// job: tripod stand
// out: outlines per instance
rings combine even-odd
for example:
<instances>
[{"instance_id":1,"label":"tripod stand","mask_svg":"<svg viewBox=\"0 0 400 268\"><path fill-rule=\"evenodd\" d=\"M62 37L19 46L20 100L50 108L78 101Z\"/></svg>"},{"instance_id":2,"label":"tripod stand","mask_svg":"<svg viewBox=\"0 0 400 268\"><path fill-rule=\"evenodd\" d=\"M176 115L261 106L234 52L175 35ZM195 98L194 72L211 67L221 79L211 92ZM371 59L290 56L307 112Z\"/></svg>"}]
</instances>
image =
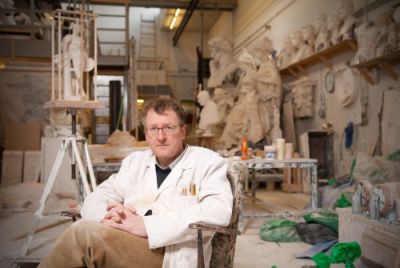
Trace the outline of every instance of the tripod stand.
<instances>
[{"instance_id":1,"label":"tripod stand","mask_svg":"<svg viewBox=\"0 0 400 268\"><path fill-rule=\"evenodd\" d=\"M66 111L72 115L72 135L63 139L59 150L44 189L39 203L39 207L35 213L31 229L28 235L28 240L22 250L22 255L26 256L27 254L37 227L40 221L43 217L43 213L46 202L53 187L58 173L67 150L71 149L71 159L72 179L75 179L76 169L76 164L78 164L79 173L84 187L85 195L91 192L83 163L77 144L78 142L82 143L86 162L90 177L91 187L95 190L96 184L93 168L89 154L87 144L85 138L78 138L76 135L76 118L77 108L70 108Z\"/></svg>"}]
</instances>

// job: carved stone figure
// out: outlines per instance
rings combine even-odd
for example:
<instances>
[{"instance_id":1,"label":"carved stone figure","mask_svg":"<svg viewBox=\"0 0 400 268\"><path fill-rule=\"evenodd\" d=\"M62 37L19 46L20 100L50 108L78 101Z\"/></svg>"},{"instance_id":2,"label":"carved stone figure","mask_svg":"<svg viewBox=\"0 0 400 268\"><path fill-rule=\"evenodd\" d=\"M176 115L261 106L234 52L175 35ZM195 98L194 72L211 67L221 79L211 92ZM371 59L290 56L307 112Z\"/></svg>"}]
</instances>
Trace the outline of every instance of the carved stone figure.
<instances>
[{"instance_id":1,"label":"carved stone figure","mask_svg":"<svg viewBox=\"0 0 400 268\"><path fill-rule=\"evenodd\" d=\"M232 108L233 106L233 99L231 95L226 93L223 89L219 88L216 88L213 93L213 97L212 98L213 100L216 104L218 109L219 121L220 122L226 122L226 117Z\"/></svg>"},{"instance_id":2,"label":"carved stone figure","mask_svg":"<svg viewBox=\"0 0 400 268\"><path fill-rule=\"evenodd\" d=\"M315 24L314 24L317 35L315 41L315 52L319 52L329 47L329 41L330 35L329 37L329 32L326 27L327 15L324 11L315 17Z\"/></svg>"},{"instance_id":3,"label":"carved stone figure","mask_svg":"<svg viewBox=\"0 0 400 268\"><path fill-rule=\"evenodd\" d=\"M354 10L353 4L351 0L341 0L339 3L337 10L337 15L340 21L341 26L339 30L341 40L353 39L354 31L354 25L355 25L357 21L355 17L353 15L353 8Z\"/></svg>"},{"instance_id":4,"label":"carved stone figure","mask_svg":"<svg viewBox=\"0 0 400 268\"><path fill-rule=\"evenodd\" d=\"M355 30L355 34L357 38L358 48L355 57L355 62L356 64L364 62L375 57L376 55L376 42L378 35L378 31L376 27L370 22L367 21L360 24Z\"/></svg>"},{"instance_id":5,"label":"carved stone figure","mask_svg":"<svg viewBox=\"0 0 400 268\"><path fill-rule=\"evenodd\" d=\"M206 137L209 136L213 136L212 129L211 131L212 127L213 124L218 122L219 118L218 114L218 110L217 106L214 101L210 98L208 91L204 90L203 90L198 93L197 97L198 101L203 108L202 109L200 114L200 118L198 128L198 130L196 134L202 136Z\"/></svg>"}]
</instances>

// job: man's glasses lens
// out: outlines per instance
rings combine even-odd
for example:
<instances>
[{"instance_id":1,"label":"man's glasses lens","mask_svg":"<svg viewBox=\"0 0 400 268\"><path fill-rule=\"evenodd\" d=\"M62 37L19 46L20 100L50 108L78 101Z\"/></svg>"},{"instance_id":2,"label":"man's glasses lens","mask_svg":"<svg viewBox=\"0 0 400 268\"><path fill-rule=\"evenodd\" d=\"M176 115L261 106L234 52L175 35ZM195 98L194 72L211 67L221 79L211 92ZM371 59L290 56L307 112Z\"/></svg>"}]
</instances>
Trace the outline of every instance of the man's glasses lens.
<instances>
[{"instance_id":1,"label":"man's glasses lens","mask_svg":"<svg viewBox=\"0 0 400 268\"><path fill-rule=\"evenodd\" d=\"M174 134L176 130L179 126L168 126L164 127L159 127L161 128L156 127L152 127L147 129L148 133L151 135L157 135L159 130L161 130L164 134L169 135Z\"/></svg>"}]
</instances>

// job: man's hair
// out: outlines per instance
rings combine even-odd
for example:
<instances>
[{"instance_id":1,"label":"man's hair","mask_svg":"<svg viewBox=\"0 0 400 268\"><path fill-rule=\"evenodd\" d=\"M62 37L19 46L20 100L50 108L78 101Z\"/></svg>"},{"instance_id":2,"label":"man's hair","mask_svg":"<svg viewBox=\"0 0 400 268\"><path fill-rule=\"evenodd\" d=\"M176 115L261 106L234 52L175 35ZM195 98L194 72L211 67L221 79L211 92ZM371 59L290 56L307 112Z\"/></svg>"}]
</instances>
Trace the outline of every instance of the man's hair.
<instances>
[{"instance_id":1,"label":"man's hair","mask_svg":"<svg viewBox=\"0 0 400 268\"><path fill-rule=\"evenodd\" d=\"M147 114L150 110L154 110L157 114L163 114L166 110L170 110L174 111L177 115L180 121L180 125L184 125L186 121L186 113L185 111L174 99L170 98L159 98L146 105L142 112L141 117L141 121L144 127L146 127L145 122L146 124L146 118Z\"/></svg>"}]
</instances>

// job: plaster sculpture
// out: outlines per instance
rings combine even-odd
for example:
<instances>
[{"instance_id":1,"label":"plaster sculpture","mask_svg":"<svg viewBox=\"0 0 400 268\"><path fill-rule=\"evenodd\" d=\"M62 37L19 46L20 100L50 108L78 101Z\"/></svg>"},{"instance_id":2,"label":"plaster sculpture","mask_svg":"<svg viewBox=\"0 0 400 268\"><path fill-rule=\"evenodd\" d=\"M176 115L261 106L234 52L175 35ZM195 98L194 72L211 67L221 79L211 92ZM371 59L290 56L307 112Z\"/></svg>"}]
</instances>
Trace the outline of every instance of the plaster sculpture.
<instances>
[{"instance_id":1,"label":"plaster sculpture","mask_svg":"<svg viewBox=\"0 0 400 268\"><path fill-rule=\"evenodd\" d=\"M376 42L378 35L378 30L371 22L365 21L358 26L355 30L355 34L357 38L358 48L355 57L355 64L361 63L373 58L376 56Z\"/></svg>"},{"instance_id":2,"label":"plaster sculpture","mask_svg":"<svg viewBox=\"0 0 400 268\"><path fill-rule=\"evenodd\" d=\"M294 32L290 35L290 39L294 48L290 61L290 65L291 64L298 62L301 58L302 54L302 48L301 50L302 42L302 34L300 30Z\"/></svg>"},{"instance_id":3,"label":"plaster sculpture","mask_svg":"<svg viewBox=\"0 0 400 268\"><path fill-rule=\"evenodd\" d=\"M210 39L208 43L211 51L211 55L212 59L209 64L210 66L210 77L207 83L208 88L212 88L217 87L222 85L226 79L230 80L233 72L236 70L237 66L234 62L232 57L233 45L228 39L220 37L215 37Z\"/></svg>"},{"instance_id":4,"label":"plaster sculpture","mask_svg":"<svg viewBox=\"0 0 400 268\"><path fill-rule=\"evenodd\" d=\"M218 122L219 118L218 114L218 110L217 106L214 101L210 98L208 91L204 90L203 90L198 93L197 97L198 101L203 108L202 109L200 114L200 118L199 122L198 129L195 133L200 136L207 137L214 136L211 129L213 124Z\"/></svg>"},{"instance_id":5,"label":"plaster sculpture","mask_svg":"<svg viewBox=\"0 0 400 268\"><path fill-rule=\"evenodd\" d=\"M226 125L222 134L218 142L219 147L228 148L239 144L242 137L246 136L249 141L255 143L263 139L263 133L258 112L258 101L256 89L256 83L254 77L247 76L245 80L239 85L239 99L228 116Z\"/></svg>"},{"instance_id":6,"label":"plaster sculpture","mask_svg":"<svg viewBox=\"0 0 400 268\"><path fill-rule=\"evenodd\" d=\"M388 12L384 12L378 16L376 20L375 19L375 24L377 28L377 40L376 57L377 57L389 54L397 50L397 27L393 19L391 10Z\"/></svg>"},{"instance_id":7,"label":"plaster sculpture","mask_svg":"<svg viewBox=\"0 0 400 268\"><path fill-rule=\"evenodd\" d=\"M300 58L303 59L308 57L314 54L315 40L315 29L313 25L307 25L303 27L301 31L302 35L302 41L299 46L299 53L301 54Z\"/></svg>"},{"instance_id":8,"label":"plaster sculpture","mask_svg":"<svg viewBox=\"0 0 400 268\"><path fill-rule=\"evenodd\" d=\"M342 40L353 39L354 31L354 27L357 21L355 17L353 15L353 11L354 9L353 4L351 0L341 0L339 3L337 10L337 15L340 21L341 26L339 30L340 38Z\"/></svg>"},{"instance_id":9,"label":"plaster sculpture","mask_svg":"<svg viewBox=\"0 0 400 268\"><path fill-rule=\"evenodd\" d=\"M81 100L86 98L86 95L81 85L82 81L83 72L88 72L94 68L94 60L88 57L88 53L84 44L84 40L81 36L81 31L80 27L78 23L71 23L70 29L72 29L72 33L65 36L62 40L62 48L63 58L62 62L63 66L64 92L64 100Z\"/></svg>"},{"instance_id":10,"label":"plaster sculpture","mask_svg":"<svg viewBox=\"0 0 400 268\"><path fill-rule=\"evenodd\" d=\"M288 35L285 39L284 45L283 49L279 52L277 59L278 65L280 69L281 69L285 68L290 65L292 55L294 54L295 50L294 46L292 44L291 40L289 36Z\"/></svg>"},{"instance_id":11,"label":"plaster sculpture","mask_svg":"<svg viewBox=\"0 0 400 268\"><path fill-rule=\"evenodd\" d=\"M282 84L280 75L275 61L272 57L273 49L271 41L267 37L263 37L259 42L257 42L253 50L255 57L259 62L259 67L257 72L256 81L257 96L259 101L258 104L258 111L263 132L264 137L268 144L268 142L273 140L271 136L271 129L280 129L279 117L277 121L274 114L275 108L279 111L281 106L282 96Z\"/></svg>"},{"instance_id":12,"label":"plaster sculpture","mask_svg":"<svg viewBox=\"0 0 400 268\"><path fill-rule=\"evenodd\" d=\"M307 78L303 78L296 81L291 84L293 96L294 114L295 118L306 118L314 116L314 89L316 82Z\"/></svg>"},{"instance_id":13,"label":"plaster sculpture","mask_svg":"<svg viewBox=\"0 0 400 268\"><path fill-rule=\"evenodd\" d=\"M0 24L12 25L16 25L16 22L14 16L14 12L10 12L4 13L5 12L0 12ZM12 0L4 0L0 1L0 10L6 9L10 9L10 10L15 8L14 5L14 1Z\"/></svg>"},{"instance_id":14,"label":"plaster sculpture","mask_svg":"<svg viewBox=\"0 0 400 268\"><path fill-rule=\"evenodd\" d=\"M233 97L229 94L227 94L224 90L220 88L216 88L213 93L213 97L212 98L215 103L216 103L218 110L219 123L220 122L226 122L226 117L233 106Z\"/></svg>"},{"instance_id":15,"label":"plaster sculpture","mask_svg":"<svg viewBox=\"0 0 400 268\"><path fill-rule=\"evenodd\" d=\"M330 15L329 17L328 15L327 26L327 31L328 31L330 36L329 39L330 45L334 45L340 42L341 41L341 37L340 28L341 22L340 18L336 15Z\"/></svg>"},{"instance_id":16,"label":"plaster sculpture","mask_svg":"<svg viewBox=\"0 0 400 268\"><path fill-rule=\"evenodd\" d=\"M317 52L321 51L329 47L329 32L326 27L327 15L324 11L315 17L315 25L314 23L316 33L317 33L315 41L315 47L314 51Z\"/></svg>"},{"instance_id":17,"label":"plaster sculpture","mask_svg":"<svg viewBox=\"0 0 400 268\"><path fill-rule=\"evenodd\" d=\"M355 79L356 73L351 67L345 66L346 67L339 68L336 72L336 84L335 97L339 105L344 106L342 107L347 107L352 105L356 99L358 95L358 88L355 84Z\"/></svg>"}]
</instances>

